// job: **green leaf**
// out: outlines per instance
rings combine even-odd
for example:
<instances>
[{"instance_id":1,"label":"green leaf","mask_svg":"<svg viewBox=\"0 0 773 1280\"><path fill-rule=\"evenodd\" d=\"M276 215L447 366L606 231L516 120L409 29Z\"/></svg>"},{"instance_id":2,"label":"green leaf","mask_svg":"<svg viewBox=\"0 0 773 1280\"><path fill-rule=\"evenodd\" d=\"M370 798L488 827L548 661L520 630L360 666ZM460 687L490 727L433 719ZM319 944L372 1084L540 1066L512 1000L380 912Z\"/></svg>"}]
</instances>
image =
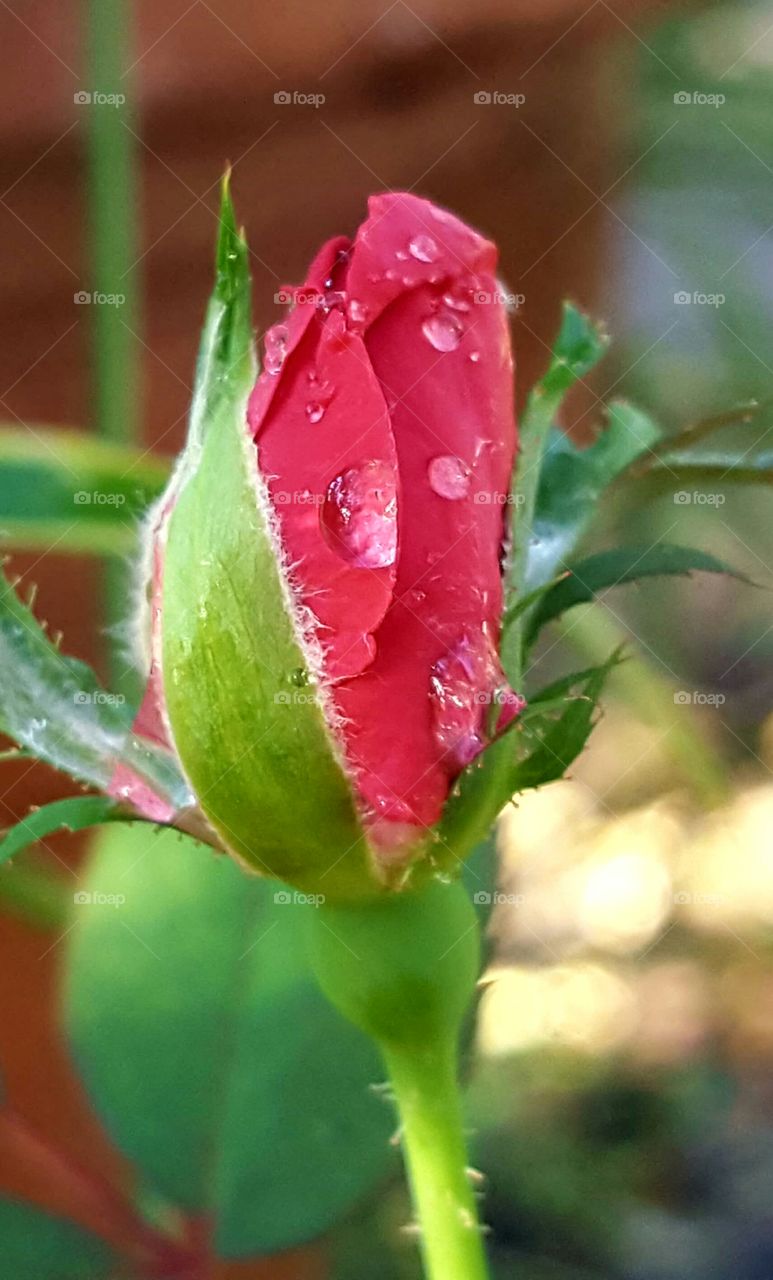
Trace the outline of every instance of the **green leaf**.
<instances>
[{"instance_id":1,"label":"green leaf","mask_svg":"<svg viewBox=\"0 0 773 1280\"><path fill-rule=\"evenodd\" d=\"M521 528L522 566L515 599L536 592L559 572L568 568L568 562L595 515L600 497L606 488L639 457L648 452L661 437L660 429L647 414L622 401L617 401L608 406L608 424L593 444L584 448L577 447L561 431L553 430L544 456L532 518L521 523L522 511L516 516L516 534ZM526 656L527 638L531 633L531 609L524 609L504 628L502 642L503 666L515 688L519 687Z\"/></svg>"},{"instance_id":2,"label":"green leaf","mask_svg":"<svg viewBox=\"0 0 773 1280\"><path fill-rule=\"evenodd\" d=\"M103 1280L116 1274L116 1256L104 1243L68 1221L54 1217L27 1203L3 1198L0 1202L0 1251L2 1255L2 1273L10 1280Z\"/></svg>"},{"instance_id":3,"label":"green leaf","mask_svg":"<svg viewBox=\"0 0 773 1280\"><path fill-rule=\"evenodd\" d=\"M88 893L124 897L121 906L84 904L71 936L66 985L66 1024L89 1095L114 1139L157 1193L191 1212L213 1215L218 1253L241 1257L290 1247L322 1233L385 1173L394 1157L387 1140L394 1127L394 1112L368 1088L384 1077L375 1048L328 1005L310 974L303 945L308 907L292 902L293 892L242 872L233 862L170 832L130 827L108 829L97 838L94 857L80 886Z\"/></svg>"},{"instance_id":4,"label":"green leaf","mask_svg":"<svg viewBox=\"0 0 773 1280\"><path fill-rule=\"evenodd\" d=\"M506 605L508 609L528 589L529 541L525 531L531 530L534 522L544 454L552 427L564 396L575 381L585 376L602 357L608 344L608 336L586 316L570 303L565 302L562 323L548 369L543 378L530 393L520 427L520 447L514 475L513 494L516 515L514 545L506 573Z\"/></svg>"},{"instance_id":5,"label":"green leaf","mask_svg":"<svg viewBox=\"0 0 773 1280\"><path fill-rule=\"evenodd\" d=\"M103 796L82 796L55 801L30 813L11 828L0 839L0 864L15 856L28 847L63 829L75 832L110 821L129 820L128 816L115 801Z\"/></svg>"},{"instance_id":6,"label":"green leaf","mask_svg":"<svg viewBox=\"0 0 773 1280\"><path fill-rule=\"evenodd\" d=\"M23 604L4 575L0 572L0 731L36 758L88 785L101 789L108 787L117 763L124 762L178 810L191 804L188 788L169 753L146 742L131 733L131 710L120 696L105 693L88 665L63 655L49 639L29 607Z\"/></svg>"},{"instance_id":7,"label":"green leaf","mask_svg":"<svg viewBox=\"0 0 773 1280\"><path fill-rule=\"evenodd\" d=\"M23 428L0 423L0 548L54 550L59 553L124 555L136 549L138 518L163 490L170 468L168 461L140 449L118 445L72 429L30 424Z\"/></svg>"},{"instance_id":8,"label":"green leaf","mask_svg":"<svg viewBox=\"0 0 773 1280\"><path fill-rule=\"evenodd\" d=\"M621 660L618 651L602 666L569 677L546 690L541 703L530 704L459 778L447 803L438 829L441 845L461 857L487 835L502 808L516 793L551 782L562 776L584 747L593 725L593 714L608 672ZM560 698L557 716L555 702Z\"/></svg>"},{"instance_id":9,"label":"green leaf","mask_svg":"<svg viewBox=\"0 0 773 1280\"><path fill-rule=\"evenodd\" d=\"M168 525L163 588L163 666L167 707L177 753L207 816L227 847L253 868L329 896L376 891L365 838L359 823L349 783L337 758L312 679L269 527L269 504L255 449L246 428L246 404L255 376L248 302L250 284L246 243L236 235L229 196L225 192L218 260L221 270L200 361L187 462L183 461L177 500Z\"/></svg>"},{"instance_id":10,"label":"green leaf","mask_svg":"<svg viewBox=\"0 0 773 1280\"><path fill-rule=\"evenodd\" d=\"M695 548L688 548L672 544L660 543L650 546L624 547L591 555L578 563L541 598L531 616L527 644L532 643L541 627L573 606L591 601L604 590L652 576L688 575L696 571L728 574L748 582L745 576L711 554Z\"/></svg>"}]
</instances>

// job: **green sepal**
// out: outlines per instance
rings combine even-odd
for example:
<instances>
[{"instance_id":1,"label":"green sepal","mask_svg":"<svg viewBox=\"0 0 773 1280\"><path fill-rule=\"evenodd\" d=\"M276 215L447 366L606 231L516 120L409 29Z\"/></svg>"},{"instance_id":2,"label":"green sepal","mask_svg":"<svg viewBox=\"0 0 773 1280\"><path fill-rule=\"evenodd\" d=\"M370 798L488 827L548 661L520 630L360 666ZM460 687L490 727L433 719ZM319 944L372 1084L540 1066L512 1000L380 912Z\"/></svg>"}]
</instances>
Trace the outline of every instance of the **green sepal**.
<instances>
[{"instance_id":1,"label":"green sepal","mask_svg":"<svg viewBox=\"0 0 773 1280\"><path fill-rule=\"evenodd\" d=\"M247 430L247 402L256 374L249 306L250 281L247 245L236 229L230 197L225 188L217 254L218 274L199 359L189 441L176 483L176 503L168 522L163 571L162 620L162 665L166 703L176 749L203 811L230 851L250 868L327 897L361 896L378 892L367 842L356 813L352 792L336 752L271 525L270 507L256 452Z\"/></svg>"}]
</instances>

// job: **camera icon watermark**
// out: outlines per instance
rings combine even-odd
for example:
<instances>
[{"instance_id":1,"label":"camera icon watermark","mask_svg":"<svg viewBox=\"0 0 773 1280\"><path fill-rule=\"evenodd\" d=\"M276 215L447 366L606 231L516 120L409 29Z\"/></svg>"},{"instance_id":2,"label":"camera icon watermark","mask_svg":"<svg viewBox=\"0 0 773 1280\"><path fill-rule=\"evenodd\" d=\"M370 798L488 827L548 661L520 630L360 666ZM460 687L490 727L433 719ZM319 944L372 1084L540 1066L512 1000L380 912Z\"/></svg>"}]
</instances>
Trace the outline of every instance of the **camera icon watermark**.
<instances>
[{"instance_id":1,"label":"camera icon watermark","mask_svg":"<svg viewBox=\"0 0 773 1280\"><path fill-rule=\"evenodd\" d=\"M308 93L297 90L277 90L273 96L273 100L276 105L290 105L311 106L317 109L325 103L327 97L321 93Z\"/></svg>"},{"instance_id":2,"label":"camera icon watermark","mask_svg":"<svg viewBox=\"0 0 773 1280\"><path fill-rule=\"evenodd\" d=\"M724 505L726 501L726 495L718 492L688 491L677 491L673 496L674 505L712 506L717 507Z\"/></svg>"},{"instance_id":3,"label":"camera icon watermark","mask_svg":"<svg viewBox=\"0 0 773 1280\"><path fill-rule=\"evenodd\" d=\"M525 495L521 493L505 493L500 491L476 490L473 494L473 502L478 505L513 506L517 507L523 505L525 501Z\"/></svg>"},{"instance_id":4,"label":"camera icon watermark","mask_svg":"<svg viewBox=\"0 0 773 1280\"><path fill-rule=\"evenodd\" d=\"M126 501L126 495L121 493L98 491L81 491L73 493L73 501L75 505L81 506L88 505L122 507Z\"/></svg>"},{"instance_id":5,"label":"camera icon watermark","mask_svg":"<svg viewBox=\"0 0 773 1280\"><path fill-rule=\"evenodd\" d=\"M73 898L74 905L79 906L90 905L120 907L125 904L126 898L124 894L109 894L98 892L79 891L74 893Z\"/></svg>"},{"instance_id":6,"label":"camera icon watermark","mask_svg":"<svg viewBox=\"0 0 773 1280\"><path fill-rule=\"evenodd\" d=\"M501 105L519 108L526 103L526 96L521 93L510 93L497 90L490 91L480 90L473 93L473 101L475 105Z\"/></svg>"},{"instance_id":7,"label":"camera icon watermark","mask_svg":"<svg viewBox=\"0 0 773 1280\"><path fill-rule=\"evenodd\" d=\"M678 906L695 905L720 906L723 900L722 895L714 893L691 892L682 890L674 893L673 898L674 905Z\"/></svg>"},{"instance_id":8,"label":"camera icon watermark","mask_svg":"<svg viewBox=\"0 0 773 1280\"><path fill-rule=\"evenodd\" d=\"M718 707L724 705L726 701L726 695L719 693L708 693L698 690L688 691L684 690L674 692L673 699L675 705L684 705L713 706Z\"/></svg>"},{"instance_id":9,"label":"camera icon watermark","mask_svg":"<svg viewBox=\"0 0 773 1280\"><path fill-rule=\"evenodd\" d=\"M683 305L712 306L716 308L723 305L726 301L726 296L722 293L707 293L697 290L692 292L681 290L675 292L673 296L674 305Z\"/></svg>"},{"instance_id":10,"label":"camera icon watermark","mask_svg":"<svg viewBox=\"0 0 773 1280\"><path fill-rule=\"evenodd\" d=\"M275 705L311 705L317 703L316 694L312 691L299 690L280 690L274 694L273 701Z\"/></svg>"},{"instance_id":11,"label":"camera icon watermark","mask_svg":"<svg viewBox=\"0 0 773 1280\"><path fill-rule=\"evenodd\" d=\"M76 705L113 705L120 706L125 704L126 700L125 695L99 690L87 691L89 690L78 690L73 695L73 700Z\"/></svg>"},{"instance_id":12,"label":"camera icon watermark","mask_svg":"<svg viewBox=\"0 0 773 1280\"><path fill-rule=\"evenodd\" d=\"M725 95L721 93L705 93L701 91L696 90L692 91L679 91L673 94L673 101L675 105L689 105L710 106L716 109L725 104L727 99Z\"/></svg>"},{"instance_id":13,"label":"camera icon watermark","mask_svg":"<svg viewBox=\"0 0 773 1280\"><path fill-rule=\"evenodd\" d=\"M270 495L274 506L285 506L292 505L313 507L324 505L326 495L306 489L292 491L276 490ZM319 406L323 410L319 417L323 416L324 406ZM312 415L311 420L315 420Z\"/></svg>"},{"instance_id":14,"label":"camera icon watermark","mask_svg":"<svg viewBox=\"0 0 773 1280\"><path fill-rule=\"evenodd\" d=\"M486 305L491 304L504 306L509 311L517 310L526 302L525 294L508 292L498 289L493 291L475 290L473 294L473 302L477 305Z\"/></svg>"},{"instance_id":15,"label":"camera icon watermark","mask_svg":"<svg viewBox=\"0 0 773 1280\"><path fill-rule=\"evenodd\" d=\"M73 294L73 300L76 305L88 305L111 306L119 307L124 305L126 301L126 295L119 293L105 293L98 291L89 291L79 290Z\"/></svg>"},{"instance_id":16,"label":"camera icon watermark","mask_svg":"<svg viewBox=\"0 0 773 1280\"><path fill-rule=\"evenodd\" d=\"M108 106L118 109L126 104L126 95L122 93L106 93L99 91L76 91L73 96L74 104L78 106Z\"/></svg>"},{"instance_id":17,"label":"camera icon watermark","mask_svg":"<svg viewBox=\"0 0 773 1280\"><path fill-rule=\"evenodd\" d=\"M492 892L484 891L478 891L473 896L473 902L477 905L506 905L520 907L524 905L526 900L525 895L519 894L507 894L497 891Z\"/></svg>"},{"instance_id":18,"label":"camera icon watermark","mask_svg":"<svg viewBox=\"0 0 773 1280\"><path fill-rule=\"evenodd\" d=\"M326 899L324 894L307 894L296 891L286 890L279 890L274 893L273 898L274 903L278 905L309 905L315 907L319 907L323 905Z\"/></svg>"}]
</instances>

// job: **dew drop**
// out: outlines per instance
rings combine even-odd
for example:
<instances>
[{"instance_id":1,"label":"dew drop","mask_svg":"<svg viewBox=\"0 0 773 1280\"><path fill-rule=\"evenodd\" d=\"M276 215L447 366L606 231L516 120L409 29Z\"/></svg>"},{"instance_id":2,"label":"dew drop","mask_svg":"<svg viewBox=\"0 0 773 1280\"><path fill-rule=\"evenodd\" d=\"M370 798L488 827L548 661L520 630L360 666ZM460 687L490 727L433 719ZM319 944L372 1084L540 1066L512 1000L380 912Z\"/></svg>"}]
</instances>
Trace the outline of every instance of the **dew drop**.
<instances>
[{"instance_id":1,"label":"dew drop","mask_svg":"<svg viewBox=\"0 0 773 1280\"><path fill-rule=\"evenodd\" d=\"M467 496L470 490L471 478L469 469L461 459L452 455L443 455L433 458L430 462L428 468L428 476L431 489L439 496L451 501L460 500Z\"/></svg>"},{"instance_id":2,"label":"dew drop","mask_svg":"<svg viewBox=\"0 0 773 1280\"><path fill-rule=\"evenodd\" d=\"M279 373L285 360L287 343L289 334L286 324L278 324L268 330L265 336L264 368L268 374L274 376Z\"/></svg>"},{"instance_id":3,"label":"dew drop","mask_svg":"<svg viewBox=\"0 0 773 1280\"><path fill-rule=\"evenodd\" d=\"M316 401L308 402L305 408L306 415L310 423L315 424L321 421L325 413L325 406Z\"/></svg>"},{"instance_id":4,"label":"dew drop","mask_svg":"<svg viewBox=\"0 0 773 1280\"><path fill-rule=\"evenodd\" d=\"M470 309L470 305L466 298L460 293L449 291L443 295L442 301L449 309L461 312L468 312Z\"/></svg>"},{"instance_id":5,"label":"dew drop","mask_svg":"<svg viewBox=\"0 0 773 1280\"><path fill-rule=\"evenodd\" d=\"M439 250L437 245L433 238L427 235L419 234L411 239L408 246L408 251L413 258L421 262L428 263L436 261L439 255Z\"/></svg>"},{"instance_id":6,"label":"dew drop","mask_svg":"<svg viewBox=\"0 0 773 1280\"><path fill-rule=\"evenodd\" d=\"M456 773L468 765L480 754L488 739L487 726L488 712L501 708L502 688L502 675L496 651L484 625L480 630L465 629L455 643L435 663L430 674L430 693L435 741L443 753L446 766Z\"/></svg>"},{"instance_id":7,"label":"dew drop","mask_svg":"<svg viewBox=\"0 0 773 1280\"><path fill-rule=\"evenodd\" d=\"M373 569L387 567L394 563L397 549L397 512L396 479L394 468L386 461L372 459L362 464L342 471L330 482L320 514L321 527L327 542L344 560L357 567Z\"/></svg>"},{"instance_id":8,"label":"dew drop","mask_svg":"<svg viewBox=\"0 0 773 1280\"><path fill-rule=\"evenodd\" d=\"M440 352L449 352L458 348L462 335L462 327L457 318L449 314L439 313L427 318L422 324L422 332L430 345Z\"/></svg>"},{"instance_id":9,"label":"dew drop","mask_svg":"<svg viewBox=\"0 0 773 1280\"><path fill-rule=\"evenodd\" d=\"M350 324L356 328L362 327L366 324L368 317L368 309L358 298L351 298L348 303L347 312Z\"/></svg>"},{"instance_id":10,"label":"dew drop","mask_svg":"<svg viewBox=\"0 0 773 1280\"><path fill-rule=\"evenodd\" d=\"M476 350L469 353L469 360L474 363L478 363L480 360L480 352Z\"/></svg>"}]
</instances>

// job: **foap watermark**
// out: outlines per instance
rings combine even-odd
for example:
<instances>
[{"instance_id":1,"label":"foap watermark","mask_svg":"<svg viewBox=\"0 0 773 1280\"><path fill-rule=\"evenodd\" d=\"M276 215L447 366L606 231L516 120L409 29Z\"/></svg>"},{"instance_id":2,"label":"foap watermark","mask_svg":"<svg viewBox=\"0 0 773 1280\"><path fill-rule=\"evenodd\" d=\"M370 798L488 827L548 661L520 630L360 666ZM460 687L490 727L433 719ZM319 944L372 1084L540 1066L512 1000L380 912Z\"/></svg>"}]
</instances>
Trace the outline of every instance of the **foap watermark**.
<instances>
[{"instance_id":1,"label":"foap watermark","mask_svg":"<svg viewBox=\"0 0 773 1280\"><path fill-rule=\"evenodd\" d=\"M688 491L677 491L673 496L673 501L675 505L684 505L713 506L718 507L724 505L726 501L726 495L718 492Z\"/></svg>"},{"instance_id":2,"label":"foap watermark","mask_svg":"<svg viewBox=\"0 0 773 1280\"><path fill-rule=\"evenodd\" d=\"M112 693L101 690L87 691L89 690L78 690L73 695L73 702L79 705L125 705L126 699L124 695L117 693Z\"/></svg>"},{"instance_id":3,"label":"foap watermark","mask_svg":"<svg viewBox=\"0 0 773 1280\"><path fill-rule=\"evenodd\" d=\"M498 105L519 108L526 103L526 96L521 93L513 93L496 90L489 91L479 90L473 94L474 105Z\"/></svg>"},{"instance_id":4,"label":"foap watermark","mask_svg":"<svg viewBox=\"0 0 773 1280\"><path fill-rule=\"evenodd\" d=\"M105 293L98 291L87 291L81 290L74 293L73 300L76 305L87 305L110 306L120 307L124 305L126 301L126 295L121 293Z\"/></svg>"},{"instance_id":5,"label":"foap watermark","mask_svg":"<svg viewBox=\"0 0 773 1280\"><path fill-rule=\"evenodd\" d=\"M101 491L86 491L82 490L74 492L73 501L75 505L115 506L120 507L126 503L126 495L121 493Z\"/></svg>"},{"instance_id":6,"label":"foap watermark","mask_svg":"<svg viewBox=\"0 0 773 1280\"><path fill-rule=\"evenodd\" d=\"M707 93L696 90L691 91L679 91L673 94L673 100L675 105L688 105L709 106L718 108L726 103L726 96L721 93Z\"/></svg>"},{"instance_id":7,"label":"foap watermark","mask_svg":"<svg viewBox=\"0 0 773 1280\"><path fill-rule=\"evenodd\" d=\"M111 906L115 908L123 906L126 901L125 895L120 893L105 893L97 891L79 891L74 893L73 898L74 905L79 906L93 905L102 906Z\"/></svg>"},{"instance_id":8,"label":"foap watermark","mask_svg":"<svg viewBox=\"0 0 773 1280\"><path fill-rule=\"evenodd\" d=\"M499 491L476 490L473 495L473 503L480 505L511 506L521 506L525 501L525 495L521 493L507 493Z\"/></svg>"},{"instance_id":9,"label":"foap watermark","mask_svg":"<svg viewBox=\"0 0 773 1280\"><path fill-rule=\"evenodd\" d=\"M710 693L697 690L687 691L681 690L675 692L673 696L674 704L679 705L722 706L726 701L726 695L719 693Z\"/></svg>"},{"instance_id":10,"label":"foap watermark","mask_svg":"<svg viewBox=\"0 0 773 1280\"><path fill-rule=\"evenodd\" d=\"M516 310L524 304L526 299L524 294L508 292L498 288L493 291L475 290L473 294L473 300L476 305L486 305L491 304L500 305L511 311Z\"/></svg>"},{"instance_id":11,"label":"foap watermark","mask_svg":"<svg viewBox=\"0 0 773 1280\"><path fill-rule=\"evenodd\" d=\"M323 905L325 901L325 895L321 894L307 894L296 891L286 890L279 890L274 893L273 898L274 903L278 905L310 905L316 907Z\"/></svg>"},{"instance_id":12,"label":"foap watermark","mask_svg":"<svg viewBox=\"0 0 773 1280\"><path fill-rule=\"evenodd\" d=\"M82 91L74 92L73 98L74 104L78 106L108 106L118 109L126 104L126 95L122 93L107 93L100 91Z\"/></svg>"},{"instance_id":13,"label":"foap watermark","mask_svg":"<svg viewBox=\"0 0 773 1280\"><path fill-rule=\"evenodd\" d=\"M474 903L478 905L506 905L520 907L524 905L526 900L525 895L519 894L508 894L498 891L491 892L485 891L478 891L473 896Z\"/></svg>"},{"instance_id":14,"label":"foap watermark","mask_svg":"<svg viewBox=\"0 0 773 1280\"><path fill-rule=\"evenodd\" d=\"M715 893L693 892L681 890L674 893L673 898L674 905L679 906L695 905L717 907L721 906L724 900L723 896Z\"/></svg>"},{"instance_id":15,"label":"foap watermark","mask_svg":"<svg viewBox=\"0 0 773 1280\"><path fill-rule=\"evenodd\" d=\"M675 292L673 296L674 305L688 305L720 307L726 302L726 296L722 293L705 293L699 290L691 291L681 290Z\"/></svg>"},{"instance_id":16,"label":"foap watermark","mask_svg":"<svg viewBox=\"0 0 773 1280\"><path fill-rule=\"evenodd\" d=\"M274 93L273 98L275 105L291 105L310 106L317 109L325 103L326 99L325 95L321 93L309 93L297 90L279 90Z\"/></svg>"},{"instance_id":17,"label":"foap watermark","mask_svg":"<svg viewBox=\"0 0 773 1280\"><path fill-rule=\"evenodd\" d=\"M520 711L525 704L522 697L508 688L500 686L491 691L477 690L474 696L474 701L479 704L506 707L512 707Z\"/></svg>"},{"instance_id":18,"label":"foap watermark","mask_svg":"<svg viewBox=\"0 0 773 1280\"><path fill-rule=\"evenodd\" d=\"M271 500L275 506L297 505L302 506L323 506L325 501L325 495L306 489L293 491L278 490L271 493Z\"/></svg>"},{"instance_id":19,"label":"foap watermark","mask_svg":"<svg viewBox=\"0 0 773 1280\"><path fill-rule=\"evenodd\" d=\"M308 303L315 304L321 303L323 295L318 291L313 289L309 290L299 288L281 287L274 295L274 303L278 305L300 305Z\"/></svg>"},{"instance_id":20,"label":"foap watermark","mask_svg":"<svg viewBox=\"0 0 773 1280\"><path fill-rule=\"evenodd\" d=\"M308 705L313 704L317 701L316 694L312 691L296 690L280 690L274 694L273 701L275 705Z\"/></svg>"}]
</instances>

